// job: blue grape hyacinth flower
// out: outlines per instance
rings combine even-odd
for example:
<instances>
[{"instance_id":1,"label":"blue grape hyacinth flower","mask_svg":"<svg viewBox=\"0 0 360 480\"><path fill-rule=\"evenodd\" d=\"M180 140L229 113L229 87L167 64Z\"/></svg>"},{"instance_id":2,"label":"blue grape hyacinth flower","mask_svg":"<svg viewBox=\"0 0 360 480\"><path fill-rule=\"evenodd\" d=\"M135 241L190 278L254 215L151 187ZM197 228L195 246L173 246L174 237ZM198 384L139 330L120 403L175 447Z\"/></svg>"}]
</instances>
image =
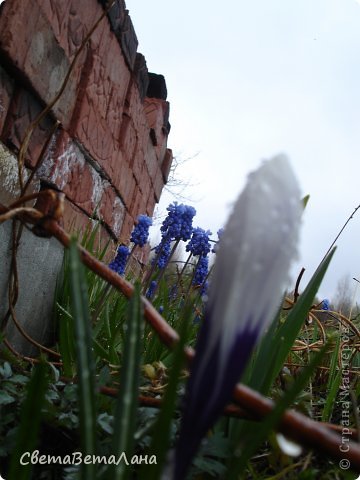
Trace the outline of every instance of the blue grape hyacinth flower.
<instances>
[{"instance_id":1,"label":"blue grape hyacinth flower","mask_svg":"<svg viewBox=\"0 0 360 480\"><path fill-rule=\"evenodd\" d=\"M186 251L191 253L196 256L201 256L206 257L210 251L211 247L209 239L212 233L208 230L206 231L199 227L195 227L193 231L191 238L186 247Z\"/></svg>"},{"instance_id":2,"label":"blue grape hyacinth flower","mask_svg":"<svg viewBox=\"0 0 360 480\"><path fill-rule=\"evenodd\" d=\"M288 280L290 265L296 257L302 208L300 191L294 174L285 156L281 155L263 163L259 169L249 175L247 185L239 197L222 235L210 284L204 319L199 332L196 347L196 353L190 370L179 437L175 453L174 480L183 480L204 436L221 414L244 370L254 346L275 316Z\"/></svg>"},{"instance_id":3,"label":"blue grape hyacinth flower","mask_svg":"<svg viewBox=\"0 0 360 480\"><path fill-rule=\"evenodd\" d=\"M155 249L155 253L157 256L157 265L159 269L163 269L167 265L171 251L171 239L170 237L168 238L163 238L161 242L157 245ZM153 261L155 262L155 258Z\"/></svg>"},{"instance_id":4,"label":"blue grape hyacinth flower","mask_svg":"<svg viewBox=\"0 0 360 480\"><path fill-rule=\"evenodd\" d=\"M154 279L150 284L148 289L146 293L146 297L149 299L151 299L152 298L157 287L157 283Z\"/></svg>"},{"instance_id":5,"label":"blue grape hyacinth flower","mask_svg":"<svg viewBox=\"0 0 360 480\"><path fill-rule=\"evenodd\" d=\"M199 261L196 267L195 273L192 282L193 285L203 285L204 281L205 281L208 274L208 268L209 262L208 257L200 257Z\"/></svg>"},{"instance_id":6,"label":"blue grape hyacinth flower","mask_svg":"<svg viewBox=\"0 0 360 480\"><path fill-rule=\"evenodd\" d=\"M191 206L181 204L174 202L167 207L168 214L162 224L160 229L162 233L163 238L170 238L173 240L181 240L186 241L190 238L193 229L192 226L193 217L196 215L196 210Z\"/></svg>"},{"instance_id":7,"label":"blue grape hyacinth flower","mask_svg":"<svg viewBox=\"0 0 360 480\"><path fill-rule=\"evenodd\" d=\"M129 250L128 246L120 245L117 250L117 253L114 259L110 262L109 267L111 269L116 272L120 275L124 275L126 267L127 260L129 255Z\"/></svg>"},{"instance_id":8,"label":"blue grape hyacinth flower","mask_svg":"<svg viewBox=\"0 0 360 480\"><path fill-rule=\"evenodd\" d=\"M137 223L134 228L131 235L130 241L139 247L143 247L147 243L149 235L149 228L152 224L152 219L146 215L138 215Z\"/></svg>"},{"instance_id":9,"label":"blue grape hyacinth flower","mask_svg":"<svg viewBox=\"0 0 360 480\"><path fill-rule=\"evenodd\" d=\"M325 299L322 301L321 308L324 310L330 310L330 303L329 299Z\"/></svg>"}]
</instances>

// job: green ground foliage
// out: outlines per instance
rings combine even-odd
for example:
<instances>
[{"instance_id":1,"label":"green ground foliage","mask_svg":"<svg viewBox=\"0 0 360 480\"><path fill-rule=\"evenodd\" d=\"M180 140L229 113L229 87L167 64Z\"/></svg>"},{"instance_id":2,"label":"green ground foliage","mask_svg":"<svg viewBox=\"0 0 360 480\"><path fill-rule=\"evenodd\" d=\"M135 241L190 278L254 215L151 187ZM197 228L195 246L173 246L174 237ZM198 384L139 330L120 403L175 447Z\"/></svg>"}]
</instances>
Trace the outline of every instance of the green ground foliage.
<instances>
[{"instance_id":1,"label":"green ground foliage","mask_svg":"<svg viewBox=\"0 0 360 480\"><path fill-rule=\"evenodd\" d=\"M58 359L42 355L34 365L2 348L0 366L0 470L5 479L32 478L42 479L109 478L124 479L161 478L161 472L166 470L177 435L188 374L184 364L183 345L194 345L203 313L203 300L198 289L190 284L195 266L191 261L185 268L170 263L160 279L157 291L152 300L154 306L181 336L180 346L174 350L167 348L144 319L139 282L130 301L81 264L75 242L66 256L54 306L54 320L57 326L56 344L51 347L61 355ZM190 479L289 479L314 480L352 479L358 476L350 470L340 470L338 460L304 447L299 455L292 457L286 453L276 433L276 426L283 410L292 408L316 420L345 426L357 429L359 418L356 400L360 394L359 371L359 319L344 319L336 313L317 313L315 295L331 257L327 257L295 304L286 302L251 358L242 382L276 401L276 410L263 423L224 415L208 433L189 473ZM119 466L89 463L78 465L69 464L78 458L74 452L107 457L123 452L127 454ZM29 451L61 458L66 464L30 464L29 457L23 457L24 465L19 464L20 453ZM82 239L86 247L101 259L107 249L94 251L96 228ZM152 455L157 457L157 465L138 464L138 458L149 459Z\"/></svg>"}]
</instances>

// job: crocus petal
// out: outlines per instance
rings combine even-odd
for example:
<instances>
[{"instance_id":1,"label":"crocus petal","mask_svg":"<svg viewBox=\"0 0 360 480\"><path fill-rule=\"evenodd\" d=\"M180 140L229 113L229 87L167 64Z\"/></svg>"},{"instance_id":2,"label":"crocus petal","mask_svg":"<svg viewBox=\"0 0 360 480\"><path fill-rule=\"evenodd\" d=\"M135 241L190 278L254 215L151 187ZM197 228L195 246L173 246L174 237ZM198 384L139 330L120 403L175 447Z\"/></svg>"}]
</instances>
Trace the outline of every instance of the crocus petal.
<instances>
[{"instance_id":1,"label":"crocus petal","mask_svg":"<svg viewBox=\"0 0 360 480\"><path fill-rule=\"evenodd\" d=\"M190 374L176 455L175 478L182 479L203 437L222 411L226 403L230 400L235 385L243 372L254 345L276 314L286 284L291 263L297 255L297 247L301 214L301 196L297 181L285 156L280 155L264 163L259 169L249 175L247 184L234 206L233 211L222 235L210 286L204 322L200 330L195 355Z\"/></svg>"},{"instance_id":2,"label":"crocus petal","mask_svg":"<svg viewBox=\"0 0 360 480\"><path fill-rule=\"evenodd\" d=\"M279 432L276 436L277 441L279 447L284 454L292 457L296 457L302 454L302 447L299 445L291 441Z\"/></svg>"}]
</instances>

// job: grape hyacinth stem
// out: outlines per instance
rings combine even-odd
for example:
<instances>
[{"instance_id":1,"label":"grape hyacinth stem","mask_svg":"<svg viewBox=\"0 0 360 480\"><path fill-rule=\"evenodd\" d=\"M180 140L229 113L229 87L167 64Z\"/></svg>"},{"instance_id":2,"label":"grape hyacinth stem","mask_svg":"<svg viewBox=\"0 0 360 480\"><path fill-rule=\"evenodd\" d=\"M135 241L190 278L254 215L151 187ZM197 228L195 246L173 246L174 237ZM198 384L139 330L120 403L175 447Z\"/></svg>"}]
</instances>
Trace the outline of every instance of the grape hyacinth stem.
<instances>
[{"instance_id":1,"label":"grape hyacinth stem","mask_svg":"<svg viewBox=\"0 0 360 480\"><path fill-rule=\"evenodd\" d=\"M176 240L176 241L173 246L169 256L165 265L160 271L158 276L157 279L157 284L153 292L153 296L155 295L162 279L166 269L179 244L180 240Z\"/></svg>"},{"instance_id":2,"label":"grape hyacinth stem","mask_svg":"<svg viewBox=\"0 0 360 480\"><path fill-rule=\"evenodd\" d=\"M187 295L189 295L193 288L194 287L193 282L198 268L200 263L201 257L198 257L195 268L193 270L191 278L189 284L187 292Z\"/></svg>"},{"instance_id":3,"label":"grape hyacinth stem","mask_svg":"<svg viewBox=\"0 0 360 480\"><path fill-rule=\"evenodd\" d=\"M143 293L145 294L148 288L151 279L155 271L157 263L160 257L165 242L165 238L163 238L161 242L161 247L157 254L156 254L155 258L151 264L151 265L147 272L145 272L142 282L143 288Z\"/></svg>"},{"instance_id":4,"label":"grape hyacinth stem","mask_svg":"<svg viewBox=\"0 0 360 480\"><path fill-rule=\"evenodd\" d=\"M179 278L181 278L184 272L189 264L190 261L193 255L194 254L190 253L185 263L184 264L179 276L181 277Z\"/></svg>"},{"instance_id":5,"label":"grape hyacinth stem","mask_svg":"<svg viewBox=\"0 0 360 480\"><path fill-rule=\"evenodd\" d=\"M94 324L96 321L106 301L108 300L109 296L109 292L111 289L111 284L107 283L105 287L100 300L92 316L92 323Z\"/></svg>"}]
</instances>

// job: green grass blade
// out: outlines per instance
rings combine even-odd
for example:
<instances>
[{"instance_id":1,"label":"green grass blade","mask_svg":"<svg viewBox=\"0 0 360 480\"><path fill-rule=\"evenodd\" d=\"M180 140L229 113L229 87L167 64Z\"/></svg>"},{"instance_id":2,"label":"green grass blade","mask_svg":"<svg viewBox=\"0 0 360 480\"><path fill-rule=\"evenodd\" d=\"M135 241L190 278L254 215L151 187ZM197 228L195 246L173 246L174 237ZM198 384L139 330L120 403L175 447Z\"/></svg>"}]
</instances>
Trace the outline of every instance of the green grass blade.
<instances>
[{"instance_id":1,"label":"green grass blade","mask_svg":"<svg viewBox=\"0 0 360 480\"><path fill-rule=\"evenodd\" d=\"M331 357L329 375L326 392L327 390L326 401L323 409L322 416L322 421L326 422L330 421L335 401L341 381L341 370L337 370L339 347L340 349L341 336L339 335L336 342L336 345Z\"/></svg>"},{"instance_id":2,"label":"green grass blade","mask_svg":"<svg viewBox=\"0 0 360 480\"><path fill-rule=\"evenodd\" d=\"M342 378L341 371L338 371L333 381L329 386L328 394L327 395L326 400L322 414L322 421L326 422L330 421L332 414L335 402L336 397L338 393L340 385Z\"/></svg>"},{"instance_id":3,"label":"green grass blade","mask_svg":"<svg viewBox=\"0 0 360 480\"><path fill-rule=\"evenodd\" d=\"M93 351L95 355L96 359L95 360L95 364L99 359L104 360L111 363L111 358L108 351L104 348L100 342L95 339L93 341Z\"/></svg>"},{"instance_id":4,"label":"green grass blade","mask_svg":"<svg viewBox=\"0 0 360 480\"><path fill-rule=\"evenodd\" d=\"M96 237L100 228L100 223L96 221L95 227L94 225L89 223L89 224L86 229L82 238L82 246L87 250L91 252L95 252L95 245Z\"/></svg>"},{"instance_id":5,"label":"green grass blade","mask_svg":"<svg viewBox=\"0 0 360 480\"><path fill-rule=\"evenodd\" d=\"M333 249L320 265L312 277L307 286L290 312L285 322L280 326L271 339L271 343L268 344L266 350L259 352L254 368L256 375L252 376L252 380L249 382L250 386L256 385L261 393L267 394L276 377L279 373L297 337L300 330L306 319L311 306L320 285L334 253L335 249Z\"/></svg>"},{"instance_id":6,"label":"green grass blade","mask_svg":"<svg viewBox=\"0 0 360 480\"><path fill-rule=\"evenodd\" d=\"M284 323L278 327L279 319L275 318L256 353L252 363L248 367L245 380L246 384L265 395L267 395L281 369L300 330L307 316L312 303L330 262L335 249L333 249L320 265L313 275L306 288L299 298ZM236 439L246 436L247 432L254 428L252 422L242 421L232 422L231 433L232 439Z\"/></svg>"},{"instance_id":7,"label":"green grass blade","mask_svg":"<svg viewBox=\"0 0 360 480\"><path fill-rule=\"evenodd\" d=\"M229 473L229 479L238 479L241 472L250 458L256 451L269 434L279 423L284 412L295 400L298 395L306 386L311 376L315 369L320 363L324 356L328 347L326 344L320 351L313 355L309 364L301 373L288 390L284 394L282 398L278 402L272 412L263 419L256 429L252 429L252 433L243 446L241 454L239 459L234 461L231 469Z\"/></svg>"},{"instance_id":8,"label":"green grass blade","mask_svg":"<svg viewBox=\"0 0 360 480\"><path fill-rule=\"evenodd\" d=\"M63 315L60 322L59 327L59 349L63 365L63 374L68 377L72 377L74 373L73 368L76 356L75 352L74 331L73 319L67 316ZM59 308L62 309L61 305Z\"/></svg>"},{"instance_id":9,"label":"green grass blade","mask_svg":"<svg viewBox=\"0 0 360 480\"><path fill-rule=\"evenodd\" d=\"M123 360L121 370L119 394L116 407L113 442L113 453L117 458L124 452L127 458L131 457L133 451L137 409L141 360L141 353L143 322L143 310L140 295L140 286L136 285L134 293L129 304L129 309L126 324L126 333ZM120 462L119 465L113 465L109 472L108 479L122 480L128 477L131 471L125 462Z\"/></svg>"},{"instance_id":10,"label":"green grass blade","mask_svg":"<svg viewBox=\"0 0 360 480\"><path fill-rule=\"evenodd\" d=\"M96 452L96 436L95 432L96 416L94 378L94 363L92 351L92 344L91 321L88 302L87 292L87 288L84 269L79 257L77 246L75 241L73 240L70 247L70 266L71 294L72 314L75 326L77 367L80 423L81 447L83 455L94 455ZM95 478L95 469L92 463L87 464L82 463L82 477L90 480Z\"/></svg>"},{"instance_id":11,"label":"green grass blade","mask_svg":"<svg viewBox=\"0 0 360 480\"><path fill-rule=\"evenodd\" d=\"M47 388L48 380L46 372L47 368L45 363L41 363L33 368L32 376L27 387L27 395L21 408L19 432L18 430L15 449L11 457L9 473L6 478L12 480L26 480L31 478L31 466L29 454L22 458L26 452L32 453L37 446L41 417L42 406L44 402L45 395ZM20 461L28 463L27 465L20 464Z\"/></svg>"},{"instance_id":12,"label":"green grass blade","mask_svg":"<svg viewBox=\"0 0 360 480\"><path fill-rule=\"evenodd\" d=\"M151 445L149 449L149 454L156 456L156 464L148 465L144 466L140 473L140 480L157 480L161 478L162 473L167 456L167 452L170 440L171 425L176 406L178 385L181 372L184 366L185 356L184 349L187 341L189 326L192 316L192 307L187 306L182 317L180 335L180 339L175 349L171 373L167 388L165 393L161 410L159 414L157 422L154 429Z\"/></svg>"},{"instance_id":13,"label":"green grass blade","mask_svg":"<svg viewBox=\"0 0 360 480\"><path fill-rule=\"evenodd\" d=\"M275 335L278 328L280 311L263 337L252 362L250 361L243 378L242 381L250 386L254 389L260 391L262 387L264 380L269 373L268 371L264 372L264 370L269 370L265 366L271 367L274 362L273 357L279 351L275 348L274 341Z\"/></svg>"}]
</instances>

